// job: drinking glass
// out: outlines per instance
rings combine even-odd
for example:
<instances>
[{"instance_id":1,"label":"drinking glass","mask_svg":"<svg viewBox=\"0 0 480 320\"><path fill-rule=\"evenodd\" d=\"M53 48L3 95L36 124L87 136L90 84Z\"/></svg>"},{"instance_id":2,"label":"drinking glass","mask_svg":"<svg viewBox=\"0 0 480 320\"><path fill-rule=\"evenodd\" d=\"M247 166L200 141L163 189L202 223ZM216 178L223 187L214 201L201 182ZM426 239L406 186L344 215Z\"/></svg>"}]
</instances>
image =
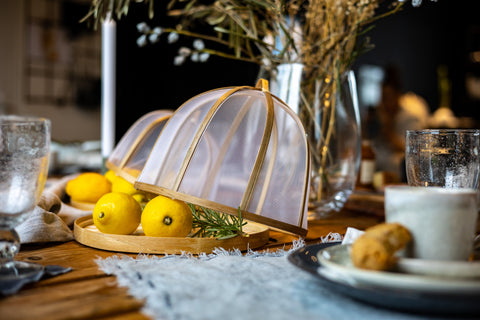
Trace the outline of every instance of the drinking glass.
<instances>
[{"instance_id":1,"label":"drinking glass","mask_svg":"<svg viewBox=\"0 0 480 320\"><path fill-rule=\"evenodd\" d=\"M406 137L406 165L407 181L410 186L424 186L426 187L435 186L447 188L470 188L474 189L478 188L480 169L480 130L468 129L431 129L427 130L407 130Z\"/></svg>"},{"instance_id":2,"label":"drinking glass","mask_svg":"<svg viewBox=\"0 0 480 320\"><path fill-rule=\"evenodd\" d=\"M42 118L11 116L0 116L0 280L5 281L31 277L42 272L43 266L36 264L13 260L15 256L19 251L20 247L20 239L14 228L26 220L37 204L43 190L47 177L50 140L50 120Z\"/></svg>"}]
</instances>

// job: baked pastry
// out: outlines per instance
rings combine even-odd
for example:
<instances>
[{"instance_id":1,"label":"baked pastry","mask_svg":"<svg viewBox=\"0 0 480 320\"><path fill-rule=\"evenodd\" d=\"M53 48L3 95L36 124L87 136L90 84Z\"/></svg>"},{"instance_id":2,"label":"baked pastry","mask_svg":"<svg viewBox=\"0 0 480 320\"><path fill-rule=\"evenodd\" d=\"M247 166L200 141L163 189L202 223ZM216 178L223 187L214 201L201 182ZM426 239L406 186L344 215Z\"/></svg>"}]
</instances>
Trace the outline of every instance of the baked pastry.
<instances>
[{"instance_id":1,"label":"baked pastry","mask_svg":"<svg viewBox=\"0 0 480 320\"><path fill-rule=\"evenodd\" d=\"M350 255L354 266L365 269L374 270L386 270L394 266L396 259L395 253L406 246L412 239L409 231L399 223L383 223L366 229L364 234L357 238L352 245Z\"/></svg>"}]
</instances>

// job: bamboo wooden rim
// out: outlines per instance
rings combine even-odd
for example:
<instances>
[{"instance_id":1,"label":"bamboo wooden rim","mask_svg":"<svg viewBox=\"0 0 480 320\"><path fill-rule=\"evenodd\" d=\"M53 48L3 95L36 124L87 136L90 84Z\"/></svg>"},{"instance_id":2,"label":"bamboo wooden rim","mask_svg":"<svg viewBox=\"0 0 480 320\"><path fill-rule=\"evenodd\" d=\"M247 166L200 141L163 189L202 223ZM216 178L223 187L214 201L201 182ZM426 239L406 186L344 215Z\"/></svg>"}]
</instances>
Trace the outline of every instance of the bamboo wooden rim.
<instances>
[{"instance_id":1,"label":"bamboo wooden rim","mask_svg":"<svg viewBox=\"0 0 480 320\"><path fill-rule=\"evenodd\" d=\"M225 138L222 146L221 146L219 154L212 167L211 174L212 176L216 176L216 175L220 169L221 164L225 156L228 149L229 145L233 138L235 133L248 111L249 105L244 105L241 109L235 118L231 126L226 134L226 138ZM202 197L207 197L211 190L213 186L213 181L211 180L206 182L206 184L202 193Z\"/></svg>"},{"instance_id":2,"label":"bamboo wooden rim","mask_svg":"<svg viewBox=\"0 0 480 320\"><path fill-rule=\"evenodd\" d=\"M265 96L267 104L267 111L265 127L261 142L254 165L250 176L247 185L244 195L240 204L241 211L248 209L255 187L257 181L266 156L274 122L274 108L272 96L268 90L268 83L265 79L260 79L257 83L256 88L261 89ZM262 190L267 187L263 184Z\"/></svg>"}]
</instances>

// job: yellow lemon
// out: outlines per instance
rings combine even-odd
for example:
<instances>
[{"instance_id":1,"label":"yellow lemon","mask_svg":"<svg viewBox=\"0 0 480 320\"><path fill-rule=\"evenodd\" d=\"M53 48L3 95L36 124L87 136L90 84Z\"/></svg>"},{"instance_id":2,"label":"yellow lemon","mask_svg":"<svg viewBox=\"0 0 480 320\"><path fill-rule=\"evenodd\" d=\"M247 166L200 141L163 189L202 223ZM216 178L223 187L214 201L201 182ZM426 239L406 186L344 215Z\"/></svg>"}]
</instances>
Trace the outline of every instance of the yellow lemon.
<instances>
[{"instance_id":1,"label":"yellow lemon","mask_svg":"<svg viewBox=\"0 0 480 320\"><path fill-rule=\"evenodd\" d=\"M141 193L135 193L137 194L133 194L132 196L135 200L141 204L147 202L147 198L145 194Z\"/></svg>"},{"instance_id":2,"label":"yellow lemon","mask_svg":"<svg viewBox=\"0 0 480 320\"><path fill-rule=\"evenodd\" d=\"M102 174L93 172L86 172L82 173L75 178L69 181L66 186L65 192L70 196L71 200L78 202L96 203L104 194L111 192L111 184Z\"/></svg>"},{"instance_id":3,"label":"yellow lemon","mask_svg":"<svg viewBox=\"0 0 480 320\"><path fill-rule=\"evenodd\" d=\"M107 179L109 181L110 181L112 184L115 177L116 177L116 173L112 170L108 170L104 175Z\"/></svg>"},{"instance_id":4,"label":"yellow lemon","mask_svg":"<svg viewBox=\"0 0 480 320\"><path fill-rule=\"evenodd\" d=\"M122 177L118 176L117 176L113 178L112 183L112 192L120 192L125 193L131 195L140 203L146 202L146 198L145 193L140 190L135 189L133 184L132 184Z\"/></svg>"},{"instance_id":5,"label":"yellow lemon","mask_svg":"<svg viewBox=\"0 0 480 320\"><path fill-rule=\"evenodd\" d=\"M93 221L98 230L104 233L128 235L134 232L139 227L142 212L139 203L131 196L127 194L111 192L101 197L96 204L93 210Z\"/></svg>"},{"instance_id":6,"label":"yellow lemon","mask_svg":"<svg viewBox=\"0 0 480 320\"><path fill-rule=\"evenodd\" d=\"M190 232L192 228L193 218L192 213L188 205L182 201L170 199L170 198L161 195L154 198L147 203L142 213L141 220L142 227L146 236L163 237L186 237Z\"/></svg>"},{"instance_id":7,"label":"yellow lemon","mask_svg":"<svg viewBox=\"0 0 480 320\"><path fill-rule=\"evenodd\" d=\"M132 184L122 177L118 176L117 176L113 178L112 183L112 192L122 192L131 195L138 193L140 193L140 191L134 188L133 184Z\"/></svg>"}]
</instances>

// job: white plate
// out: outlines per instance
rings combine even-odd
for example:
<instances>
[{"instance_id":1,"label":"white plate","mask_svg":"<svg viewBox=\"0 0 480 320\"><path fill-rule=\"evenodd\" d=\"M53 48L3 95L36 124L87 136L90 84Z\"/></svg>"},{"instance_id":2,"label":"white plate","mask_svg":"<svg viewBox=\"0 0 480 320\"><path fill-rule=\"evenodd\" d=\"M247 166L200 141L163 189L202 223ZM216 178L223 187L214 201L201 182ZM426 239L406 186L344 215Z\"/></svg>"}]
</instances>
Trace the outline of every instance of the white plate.
<instances>
[{"instance_id":1,"label":"white plate","mask_svg":"<svg viewBox=\"0 0 480 320\"><path fill-rule=\"evenodd\" d=\"M337 245L325 249L318 252L317 258L322 266L318 269L318 273L330 280L356 286L366 286L390 289L395 289L408 290L422 292L449 293L480 293L480 279L466 279L438 276L430 276L393 272L365 270L354 267L351 261L349 250L351 245Z\"/></svg>"},{"instance_id":2,"label":"white plate","mask_svg":"<svg viewBox=\"0 0 480 320\"><path fill-rule=\"evenodd\" d=\"M405 258L400 258L397 263L396 267L396 271L404 273L442 277L462 279L480 278L480 261L441 261Z\"/></svg>"}]
</instances>

